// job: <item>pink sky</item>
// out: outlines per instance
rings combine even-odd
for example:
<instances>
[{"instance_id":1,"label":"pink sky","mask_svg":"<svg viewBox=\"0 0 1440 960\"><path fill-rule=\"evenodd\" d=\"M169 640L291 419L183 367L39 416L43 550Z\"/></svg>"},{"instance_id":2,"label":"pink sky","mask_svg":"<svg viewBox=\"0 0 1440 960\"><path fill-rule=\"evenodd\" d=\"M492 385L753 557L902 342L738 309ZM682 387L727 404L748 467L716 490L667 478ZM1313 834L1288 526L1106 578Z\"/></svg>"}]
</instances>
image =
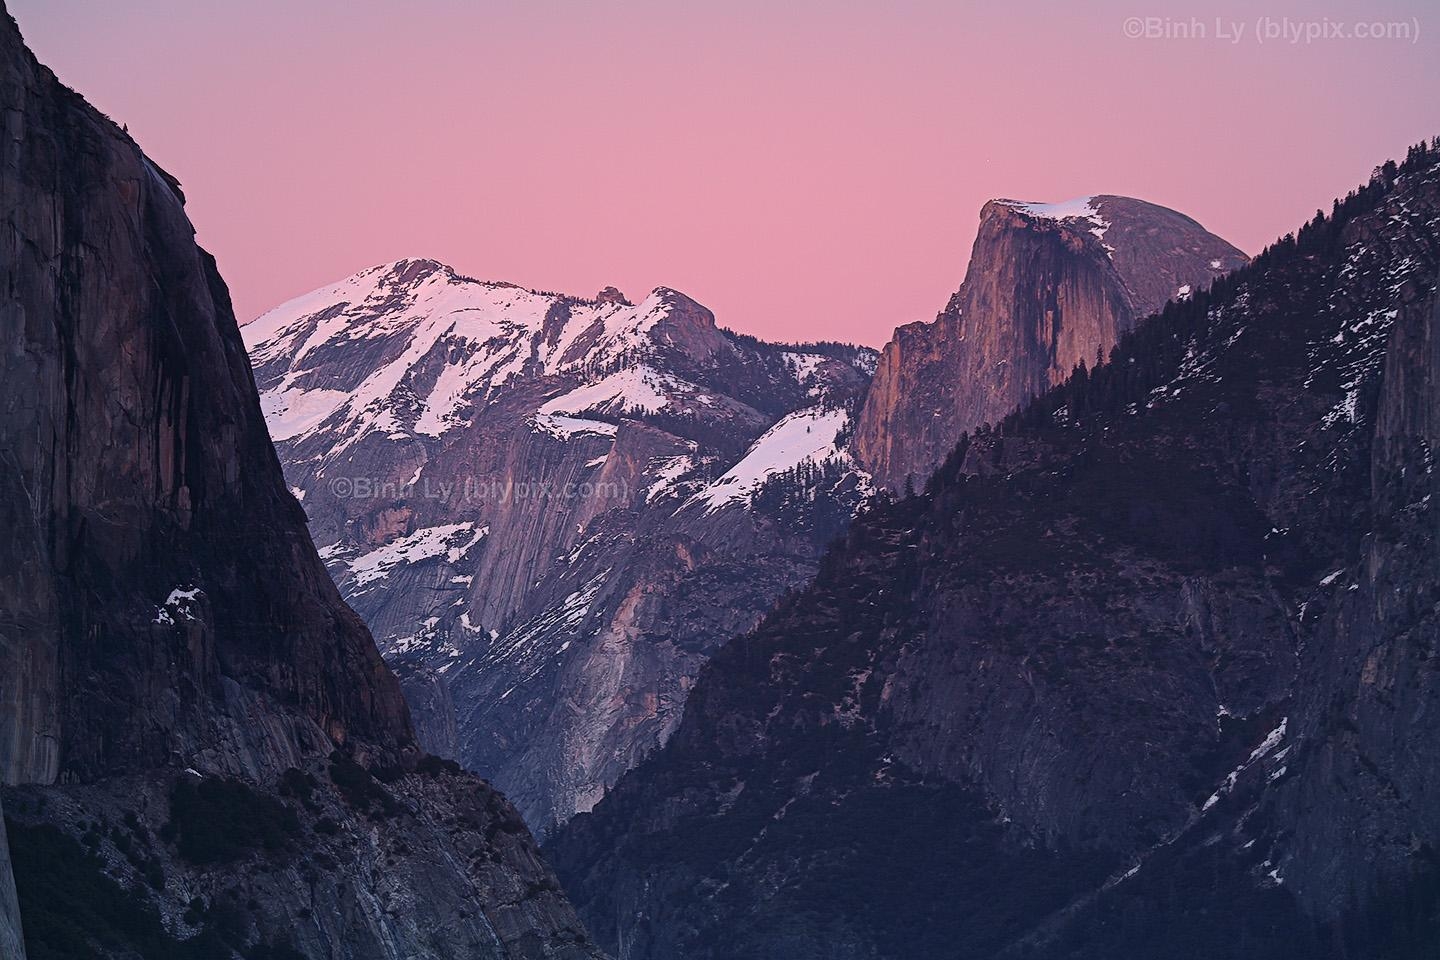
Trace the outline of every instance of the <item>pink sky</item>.
<instances>
[{"instance_id":1,"label":"pink sky","mask_svg":"<svg viewBox=\"0 0 1440 960\"><path fill-rule=\"evenodd\" d=\"M994 196L1053 201L1090 193L1130 194L1182 210L1250 253L1306 218L1412 142L1440 131L1440 8L1419 0L1352 3L1003 2L990 5L912 0L670 2L589 0L246 0L10 0L9 7L40 59L129 130L155 159L183 181L201 241L217 255L243 321L283 300L373 264L408 256L434 256L473 276L586 295L613 283L635 298L663 283L701 300L724 325L778 339L836 338L880 345L896 324L933 316L962 278L980 204ZM1254 41L1259 16L1306 21L1394 21L1419 26L1419 40ZM1129 16L1153 17L1166 37L1126 39ZM1245 24L1240 43L1221 36L1216 18ZM1194 20L1206 38L1173 36Z\"/></svg>"}]
</instances>

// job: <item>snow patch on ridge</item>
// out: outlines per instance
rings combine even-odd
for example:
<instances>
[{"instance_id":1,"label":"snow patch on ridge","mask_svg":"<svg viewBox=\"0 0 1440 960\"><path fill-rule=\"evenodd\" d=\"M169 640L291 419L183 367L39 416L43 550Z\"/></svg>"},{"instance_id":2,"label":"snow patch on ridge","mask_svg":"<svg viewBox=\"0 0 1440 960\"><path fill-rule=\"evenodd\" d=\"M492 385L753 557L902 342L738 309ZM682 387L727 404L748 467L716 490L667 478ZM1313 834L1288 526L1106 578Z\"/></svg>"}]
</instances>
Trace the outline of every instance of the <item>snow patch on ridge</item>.
<instances>
[{"instance_id":1,"label":"snow patch on ridge","mask_svg":"<svg viewBox=\"0 0 1440 960\"><path fill-rule=\"evenodd\" d=\"M1099 213L1098 207L1094 205L1095 196L1085 196L1056 203L1038 203L1004 199L996 201L1031 216L1042 219L1060 220L1098 217Z\"/></svg>"},{"instance_id":2,"label":"snow patch on ridge","mask_svg":"<svg viewBox=\"0 0 1440 960\"><path fill-rule=\"evenodd\" d=\"M1246 761L1229 773L1218 789L1204 802L1201 812L1207 812L1234 789L1243 773L1257 762L1263 759L1283 741L1288 727L1288 717L1283 717L1277 727L1269 732L1260 745L1253 750ZM1273 781L1284 774L1285 768L1281 767L1271 773L1266 782ZM1288 748L1275 756L1277 763L1288 752Z\"/></svg>"},{"instance_id":3,"label":"snow patch on ridge","mask_svg":"<svg viewBox=\"0 0 1440 960\"><path fill-rule=\"evenodd\" d=\"M650 467L655 479L645 494L646 503L652 503L668 493L681 478L695 469L696 465L695 459L687 454L665 458L657 458L651 461Z\"/></svg>"},{"instance_id":4,"label":"snow patch on ridge","mask_svg":"<svg viewBox=\"0 0 1440 960\"><path fill-rule=\"evenodd\" d=\"M189 587L176 587L169 594L163 604L157 607L153 623L174 626L181 617L187 621L198 621L194 605L203 591L193 585Z\"/></svg>"},{"instance_id":5,"label":"snow patch on ridge","mask_svg":"<svg viewBox=\"0 0 1440 960\"><path fill-rule=\"evenodd\" d=\"M634 412L657 413L668 405L673 394L679 392L693 393L698 389L692 385L668 376L647 365L642 364L610 375L594 383L583 385L543 403L537 410L542 415L557 414L577 414L589 411L595 411L611 415L623 415Z\"/></svg>"},{"instance_id":6,"label":"snow patch on ridge","mask_svg":"<svg viewBox=\"0 0 1440 960\"><path fill-rule=\"evenodd\" d=\"M536 414L531 421L538 432L543 433L555 439L566 440L581 434L589 434L613 437L619 432L617 426L610 423L558 414Z\"/></svg>"},{"instance_id":7,"label":"snow patch on ridge","mask_svg":"<svg viewBox=\"0 0 1440 960\"><path fill-rule=\"evenodd\" d=\"M819 463L840 455L835 443L836 434L847 425L850 415L843 409L810 408L787 415L762 435L738 463L696 496L708 504L707 512L713 512L728 503L747 499L769 477L807 463Z\"/></svg>"},{"instance_id":8,"label":"snow patch on ridge","mask_svg":"<svg viewBox=\"0 0 1440 960\"><path fill-rule=\"evenodd\" d=\"M357 584L364 584L387 577L396 566L444 556L450 564L457 563L471 548L488 534L488 527L475 528L473 523L466 522L423 528L359 556L349 564L350 572Z\"/></svg>"},{"instance_id":9,"label":"snow patch on ridge","mask_svg":"<svg viewBox=\"0 0 1440 960\"><path fill-rule=\"evenodd\" d=\"M1086 196L1056 203L1040 203L1003 199L995 201L1033 218L1054 221L1084 220L1091 224L1089 232L1101 242L1108 255L1113 255L1115 247L1103 241L1112 224L1101 216L1099 203L1096 196Z\"/></svg>"},{"instance_id":10,"label":"snow patch on ridge","mask_svg":"<svg viewBox=\"0 0 1440 960\"><path fill-rule=\"evenodd\" d=\"M341 406L350 396L344 391L320 389L306 391L286 388L278 391L269 391L261 395L261 408L273 441L280 442L306 433L318 426Z\"/></svg>"}]
</instances>

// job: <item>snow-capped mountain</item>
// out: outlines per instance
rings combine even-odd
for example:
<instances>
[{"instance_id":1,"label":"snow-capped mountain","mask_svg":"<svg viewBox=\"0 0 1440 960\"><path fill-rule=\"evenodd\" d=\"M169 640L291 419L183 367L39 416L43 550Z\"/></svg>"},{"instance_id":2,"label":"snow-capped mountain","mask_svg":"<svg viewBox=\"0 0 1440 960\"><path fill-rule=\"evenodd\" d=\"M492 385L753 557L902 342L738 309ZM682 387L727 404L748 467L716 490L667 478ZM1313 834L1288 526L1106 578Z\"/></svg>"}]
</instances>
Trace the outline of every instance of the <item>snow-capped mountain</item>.
<instances>
[{"instance_id":1,"label":"snow-capped mountain","mask_svg":"<svg viewBox=\"0 0 1440 960\"><path fill-rule=\"evenodd\" d=\"M660 287L636 304L611 287L589 300L470 279L432 260L404 260L362 272L280 306L243 328L268 422L293 492L309 514L312 533L344 595L371 627L384 654L401 675L427 747L455 757L500 785L539 829L590 807L617 778L673 730L690 684L714 645L749 628L782 592L809 580L821 548L847 521L868 485L842 443L875 363L874 352L836 344L776 346L718 328L710 311L677 291Z\"/></svg>"}]
</instances>

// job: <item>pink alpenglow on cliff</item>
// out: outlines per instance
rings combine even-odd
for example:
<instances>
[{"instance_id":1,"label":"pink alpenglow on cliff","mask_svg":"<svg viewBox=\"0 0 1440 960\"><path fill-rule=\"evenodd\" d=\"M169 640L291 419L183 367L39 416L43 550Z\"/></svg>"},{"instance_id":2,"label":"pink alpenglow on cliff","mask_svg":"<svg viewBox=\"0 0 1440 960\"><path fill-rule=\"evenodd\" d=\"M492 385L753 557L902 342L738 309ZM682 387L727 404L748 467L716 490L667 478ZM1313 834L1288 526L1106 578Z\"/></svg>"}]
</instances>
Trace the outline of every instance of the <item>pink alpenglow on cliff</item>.
<instances>
[{"instance_id":1,"label":"pink alpenglow on cliff","mask_svg":"<svg viewBox=\"0 0 1440 960\"><path fill-rule=\"evenodd\" d=\"M1112 348L1120 334L1171 299L1184 296L1246 262L1245 255L1183 214L1143 201L1117 196L1089 196L1057 204L996 200L985 204L965 281L934 322L901 326L885 349L855 432L858 457L880 484L901 490L907 481L920 488L964 432L999 420L1025 401L1062 381L1081 361L1092 364Z\"/></svg>"}]
</instances>

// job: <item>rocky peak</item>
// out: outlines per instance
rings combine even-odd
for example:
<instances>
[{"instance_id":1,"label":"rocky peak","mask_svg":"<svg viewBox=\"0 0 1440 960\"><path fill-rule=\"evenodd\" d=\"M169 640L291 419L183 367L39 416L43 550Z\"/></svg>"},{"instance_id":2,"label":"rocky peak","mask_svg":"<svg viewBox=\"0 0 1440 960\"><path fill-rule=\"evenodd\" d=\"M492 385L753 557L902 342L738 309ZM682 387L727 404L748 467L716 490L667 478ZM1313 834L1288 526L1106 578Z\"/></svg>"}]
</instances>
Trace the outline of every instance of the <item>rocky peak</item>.
<instances>
[{"instance_id":1,"label":"rocky peak","mask_svg":"<svg viewBox=\"0 0 1440 960\"><path fill-rule=\"evenodd\" d=\"M605 287L597 293L594 299L597 303L608 304L631 305L631 303L619 289L612 285Z\"/></svg>"},{"instance_id":2,"label":"rocky peak","mask_svg":"<svg viewBox=\"0 0 1440 960\"><path fill-rule=\"evenodd\" d=\"M454 273L450 267L432 259L426 258L404 258L382 268L389 283L394 286L408 286L438 273L446 274L453 277Z\"/></svg>"},{"instance_id":3,"label":"rocky peak","mask_svg":"<svg viewBox=\"0 0 1440 960\"><path fill-rule=\"evenodd\" d=\"M246 328L267 414L287 475L342 592L372 627L388 659L399 666L426 747L455 756L502 786L540 830L582 811L674 729L690 684L712 648L751 625L777 593L808 578L824 544L850 516L866 483L837 439L847 428L872 366L873 351L836 344L778 345L723 330L710 310L681 291L659 286L635 305L618 296L584 299L461 278L402 297L370 295L378 280L367 271L284 305Z\"/></svg>"},{"instance_id":4,"label":"rocky peak","mask_svg":"<svg viewBox=\"0 0 1440 960\"><path fill-rule=\"evenodd\" d=\"M729 341L722 335L710 310L684 294L667 287L656 287L649 297L663 305L663 316L650 333L650 339L658 345L680 352L696 363L710 364L719 353L731 352Z\"/></svg>"},{"instance_id":5,"label":"rocky peak","mask_svg":"<svg viewBox=\"0 0 1440 960\"><path fill-rule=\"evenodd\" d=\"M1081 362L1092 364L1112 348L1120 334L1170 299L1187 297L1247 261L1242 253L1183 214L1133 198L1099 194L1054 204L1000 199L985 203L965 280L935 321L900 327L882 353L876 377L856 429L857 456L880 482L895 489L910 481L920 487L964 432L1001 418L1027 399L1060 382Z\"/></svg>"},{"instance_id":6,"label":"rocky peak","mask_svg":"<svg viewBox=\"0 0 1440 960\"><path fill-rule=\"evenodd\" d=\"M333 417L345 425L440 436L464 424L475 410L513 378L534 382L546 378L584 376L652 363L661 355L683 359L690 367L707 365L728 347L709 310L678 291L659 287L638 305L615 299L586 300L463 276L433 260L404 260L366 270L278 306L244 327L275 440L288 440L316 432Z\"/></svg>"}]
</instances>

